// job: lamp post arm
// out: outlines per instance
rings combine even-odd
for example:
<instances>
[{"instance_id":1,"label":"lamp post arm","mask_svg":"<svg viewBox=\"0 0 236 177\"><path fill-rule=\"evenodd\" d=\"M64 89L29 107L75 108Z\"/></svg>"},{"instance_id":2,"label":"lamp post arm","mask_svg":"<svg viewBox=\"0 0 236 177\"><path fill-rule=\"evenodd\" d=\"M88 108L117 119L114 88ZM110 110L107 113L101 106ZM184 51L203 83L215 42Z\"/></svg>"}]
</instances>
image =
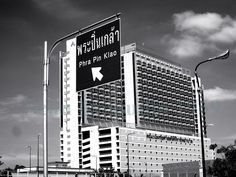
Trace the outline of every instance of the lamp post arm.
<instances>
[{"instance_id":1,"label":"lamp post arm","mask_svg":"<svg viewBox=\"0 0 236 177\"><path fill-rule=\"evenodd\" d=\"M195 70L195 74L197 77L197 70L198 68L201 64L215 60L219 60L219 59L223 60L228 58L230 54L230 50L229 49L227 50L223 53L219 55L208 59L200 62L196 65Z\"/></svg>"},{"instance_id":2,"label":"lamp post arm","mask_svg":"<svg viewBox=\"0 0 236 177\"><path fill-rule=\"evenodd\" d=\"M227 59L229 57L230 51L231 50L227 50L227 51L215 57L210 58L206 60L199 62L196 66L194 72L195 70L195 76L197 84L198 99L199 111L199 115L200 133L201 145L202 161L202 169L203 177L206 177L205 159L204 144L204 139L202 118L202 114L201 107L202 107L201 102L201 92L199 80L197 70L200 65L204 63L211 62L209 61L217 60L222 59L220 60Z\"/></svg>"},{"instance_id":3,"label":"lamp post arm","mask_svg":"<svg viewBox=\"0 0 236 177\"><path fill-rule=\"evenodd\" d=\"M206 60L199 62L196 66L194 72L195 70L195 74L197 77L197 70L200 65L204 63L206 63L210 61L213 61L211 60Z\"/></svg>"},{"instance_id":4,"label":"lamp post arm","mask_svg":"<svg viewBox=\"0 0 236 177\"><path fill-rule=\"evenodd\" d=\"M196 66L194 71L196 80L197 82L197 88L200 89L199 77L198 76L197 70L200 65L204 63L206 63L210 61L213 61L211 60L205 60L200 62L196 65Z\"/></svg>"},{"instance_id":5,"label":"lamp post arm","mask_svg":"<svg viewBox=\"0 0 236 177\"><path fill-rule=\"evenodd\" d=\"M46 61L47 59L46 64L49 65L50 61L50 57L53 51L60 43L61 42L64 40L76 35L82 33L87 30L96 26L100 25L100 24L112 19L116 17L117 19L121 14L122 13L118 13L105 19L99 21L93 24L78 30L67 35L63 37L62 37L54 42L50 48L48 53L47 56ZM49 66L47 66L48 68L47 67L47 72L46 85L48 85L49 81Z\"/></svg>"},{"instance_id":6,"label":"lamp post arm","mask_svg":"<svg viewBox=\"0 0 236 177\"><path fill-rule=\"evenodd\" d=\"M223 60L228 58L230 54L230 50L228 48L225 52L215 57L210 58L207 60L211 61L213 60L222 59Z\"/></svg>"},{"instance_id":7,"label":"lamp post arm","mask_svg":"<svg viewBox=\"0 0 236 177\"><path fill-rule=\"evenodd\" d=\"M111 20L115 18L118 19L121 14L122 13L118 13L114 15L102 20L95 23L87 27L80 29L65 36L55 41L51 47L50 48L48 53L47 50L47 43L45 40L44 49L44 73L43 92L43 99L44 107L43 105L44 115L44 177L48 177L48 94L49 76L49 71L50 57L53 51L60 42L73 36L83 32L89 29Z\"/></svg>"},{"instance_id":8,"label":"lamp post arm","mask_svg":"<svg viewBox=\"0 0 236 177\"><path fill-rule=\"evenodd\" d=\"M99 21L95 23L84 28L80 29L65 36L61 38L54 42L50 49L48 54L48 58L49 58L52 52L60 42L75 35L82 33L87 30L94 27L99 25L100 24L112 19L116 17L117 19L121 14L122 13L118 13L114 15Z\"/></svg>"}]
</instances>

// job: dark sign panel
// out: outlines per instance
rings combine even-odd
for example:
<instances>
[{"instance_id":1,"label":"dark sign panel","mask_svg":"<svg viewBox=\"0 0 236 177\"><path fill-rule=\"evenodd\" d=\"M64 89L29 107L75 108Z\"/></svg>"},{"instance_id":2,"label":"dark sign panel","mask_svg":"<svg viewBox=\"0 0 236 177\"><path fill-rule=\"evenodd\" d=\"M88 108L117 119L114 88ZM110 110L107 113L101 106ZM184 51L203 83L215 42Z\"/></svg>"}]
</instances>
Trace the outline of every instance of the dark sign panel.
<instances>
[{"instance_id":1,"label":"dark sign panel","mask_svg":"<svg viewBox=\"0 0 236 177\"><path fill-rule=\"evenodd\" d=\"M120 79L121 75L120 68L121 68L120 63L120 19L111 22L81 35L77 36L77 47L76 45L77 53L76 51L77 59L77 91L84 90L96 86Z\"/></svg>"}]
</instances>

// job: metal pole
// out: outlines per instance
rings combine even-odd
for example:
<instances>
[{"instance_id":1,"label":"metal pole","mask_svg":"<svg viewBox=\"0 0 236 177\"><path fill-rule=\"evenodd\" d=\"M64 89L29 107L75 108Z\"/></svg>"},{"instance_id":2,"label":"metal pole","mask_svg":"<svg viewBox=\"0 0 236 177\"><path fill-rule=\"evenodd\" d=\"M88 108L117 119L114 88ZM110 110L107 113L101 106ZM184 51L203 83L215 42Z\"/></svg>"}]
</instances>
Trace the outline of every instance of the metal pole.
<instances>
[{"instance_id":1,"label":"metal pole","mask_svg":"<svg viewBox=\"0 0 236 177\"><path fill-rule=\"evenodd\" d=\"M127 163L128 167L127 165L127 171L128 177L129 177L129 133L127 136L127 159L128 165Z\"/></svg>"},{"instance_id":2,"label":"metal pole","mask_svg":"<svg viewBox=\"0 0 236 177\"><path fill-rule=\"evenodd\" d=\"M204 143L203 130L202 119L201 104L201 95L200 97L201 91L199 81L199 79L196 71L195 73L195 77L197 81L197 85L198 99L199 111L199 115L200 131L199 129L200 133L201 145L202 161L202 167L203 177L206 177L205 161Z\"/></svg>"},{"instance_id":3,"label":"metal pole","mask_svg":"<svg viewBox=\"0 0 236 177\"><path fill-rule=\"evenodd\" d=\"M82 33L101 24L106 22L107 21L111 20L115 18L119 18L119 17L121 14L122 13L118 13L114 15L102 20L95 23L84 28L80 29L79 30L69 34L61 38L54 42L52 46L50 48L48 53L48 57L50 60L50 56L53 51L58 44L62 41L71 37Z\"/></svg>"},{"instance_id":4,"label":"metal pole","mask_svg":"<svg viewBox=\"0 0 236 177\"><path fill-rule=\"evenodd\" d=\"M31 172L31 146L27 146L28 149L29 147L29 172Z\"/></svg>"},{"instance_id":5,"label":"metal pole","mask_svg":"<svg viewBox=\"0 0 236 177\"><path fill-rule=\"evenodd\" d=\"M39 177L39 149L40 147L39 146L40 134L38 134L37 139L37 177Z\"/></svg>"},{"instance_id":6,"label":"metal pole","mask_svg":"<svg viewBox=\"0 0 236 177\"><path fill-rule=\"evenodd\" d=\"M202 159L202 165L203 177L206 177L205 159L204 144L203 126L202 123L202 114L201 107L202 109L201 102L201 90L198 76L197 71L198 68L201 64L215 60L219 60L219 59L223 60L228 58L230 53L230 52L228 49L227 51L215 57L210 58L206 60L202 61L196 65L195 70L195 78L197 82L198 101L200 102L198 102L199 108L199 115L200 131L199 129L200 133L201 143Z\"/></svg>"},{"instance_id":7,"label":"metal pole","mask_svg":"<svg viewBox=\"0 0 236 177\"><path fill-rule=\"evenodd\" d=\"M48 95L47 97L48 91L48 72L49 66L48 68L49 62L47 56L47 41L45 41L44 46L44 77L43 90L44 100L43 98L44 110L44 154L43 152L44 158L44 177L48 177L48 122Z\"/></svg>"},{"instance_id":8,"label":"metal pole","mask_svg":"<svg viewBox=\"0 0 236 177\"><path fill-rule=\"evenodd\" d=\"M30 173L31 171L31 146L29 146L30 148L30 162L29 160L30 166Z\"/></svg>"},{"instance_id":9,"label":"metal pole","mask_svg":"<svg viewBox=\"0 0 236 177\"><path fill-rule=\"evenodd\" d=\"M47 41L45 41L44 46L44 74L43 93L44 97L43 101L44 107L44 177L48 177L48 122L48 98L49 72L49 66L50 56L53 51L58 44L62 41L71 37L77 35L97 26L108 21L113 19L114 18L120 18L118 17L122 14L121 13L117 13L117 14L102 20L87 27L83 28L79 30L69 34L61 38L54 42L52 46L50 48L48 53L47 50Z\"/></svg>"}]
</instances>

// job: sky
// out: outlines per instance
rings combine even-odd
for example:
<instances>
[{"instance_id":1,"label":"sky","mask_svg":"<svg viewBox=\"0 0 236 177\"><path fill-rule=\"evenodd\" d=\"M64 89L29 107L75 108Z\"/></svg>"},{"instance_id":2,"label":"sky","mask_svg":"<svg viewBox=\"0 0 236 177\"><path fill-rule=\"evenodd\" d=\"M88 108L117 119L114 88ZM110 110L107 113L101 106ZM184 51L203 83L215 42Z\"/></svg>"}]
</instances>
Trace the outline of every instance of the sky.
<instances>
[{"instance_id":1,"label":"sky","mask_svg":"<svg viewBox=\"0 0 236 177\"><path fill-rule=\"evenodd\" d=\"M198 71L204 85L207 123L215 126L208 126L208 136L214 143L226 145L232 143L236 136L236 116L236 44L236 3L232 0L200 0L196 1L184 0L167 0L163 1L151 0L102 0L98 1L94 0L0 0L0 7L0 96L0 155L4 164L0 168L13 167L17 164L29 166L29 150L26 146L32 146L32 165L36 164L37 135L43 132L43 67L44 41L48 41L49 46L59 38L119 12L123 13L121 17L122 45L135 42L155 51L158 55L178 63L191 70L192 76L196 64L205 59L218 55L228 49L232 52L227 60L211 62L201 66ZM65 51L65 40L53 52L50 65L49 106L49 161L59 160L59 137L60 125L58 109L58 54L59 50ZM42 157L42 136L40 140L40 153ZM42 158L39 159L42 165Z\"/></svg>"}]
</instances>

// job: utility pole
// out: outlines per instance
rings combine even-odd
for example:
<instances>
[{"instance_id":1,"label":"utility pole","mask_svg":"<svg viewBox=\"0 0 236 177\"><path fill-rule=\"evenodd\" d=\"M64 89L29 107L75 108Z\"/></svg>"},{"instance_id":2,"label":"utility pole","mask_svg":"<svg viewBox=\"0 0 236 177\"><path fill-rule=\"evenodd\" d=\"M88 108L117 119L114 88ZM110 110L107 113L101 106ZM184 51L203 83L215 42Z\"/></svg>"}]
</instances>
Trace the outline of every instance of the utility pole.
<instances>
[{"instance_id":1,"label":"utility pole","mask_svg":"<svg viewBox=\"0 0 236 177\"><path fill-rule=\"evenodd\" d=\"M200 133L201 145L202 161L202 169L203 177L206 177L205 158L204 141L203 127L202 116L202 107L201 103L202 93L201 94L202 90L199 81L199 79L197 71L198 67L202 64L208 62L216 60L223 60L228 58L230 53L230 52L228 49L226 52L219 55L215 57L210 58L206 60L202 61L196 65L195 70L195 77L197 84L198 99L199 111L199 115Z\"/></svg>"},{"instance_id":2,"label":"utility pole","mask_svg":"<svg viewBox=\"0 0 236 177\"><path fill-rule=\"evenodd\" d=\"M44 112L44 143L43 147L44 151L43 155L44 163L44 177L48 177L48 91L49 69L49 59L47 55L47 41L45 41L44 46L44 75L43 90L43 94L44 100L43 98Z\"/></svg>"},{"instance_id":3,"label":"utility pole","mask_svg":"<svg viewBox=\"0 0 236 177\"><path fill-rule=\"evenodd\" d=\"M39 147L40 139L40 134L38 134L37 139L37 177L39 177L39 155L40 145Z\"/></svg>"},{"instance_id":4,"label":"utility pole","mask_svg":"<svg viewBox=\"0 0 236 177\"><path fill-rule=\"evenodd\" d=\"M29 149L29 172L31 172L31 146L29 146L25 147Z\"/></svg>"},{"instance_id":5,"label":"utility pole","mask_svg":"<svg viewBox=\"0 0 236 177\"><path fill-rule=\"evenodd\" d=\"M47 48L47 41L45 41L44 46L44 73L43 92L43 103L44 123L44 142L43 140L44 148L44 177L48 177L48 96L49 76L49 71L50 57L53 51L56 47L61 42L66 39L68 39L76 35L78 35L95 27L105 23L106 22L119 17L121 14L122 13L118 13L112 16L95 23L87 27L80 29L61 38L55 41L48 51Z\"/></svg>"}]
</instances>

